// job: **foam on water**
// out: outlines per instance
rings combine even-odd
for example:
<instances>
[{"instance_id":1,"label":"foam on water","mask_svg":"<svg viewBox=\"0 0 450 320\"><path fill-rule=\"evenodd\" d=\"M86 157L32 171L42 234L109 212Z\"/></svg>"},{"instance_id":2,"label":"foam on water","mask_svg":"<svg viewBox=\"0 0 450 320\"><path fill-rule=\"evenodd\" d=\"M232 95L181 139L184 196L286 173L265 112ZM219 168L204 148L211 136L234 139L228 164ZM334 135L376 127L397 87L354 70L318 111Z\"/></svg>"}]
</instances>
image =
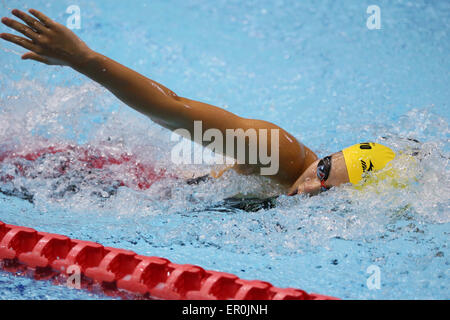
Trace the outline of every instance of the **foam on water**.
<instances>
[{"instance_id":1,"label":"foam on water","mask_svg":"<svg viewBox=\"0 0 450 320\"><path fill-rule=\"evenodd\" d=\"M370 140L388 145L398 153L419 152L416 162L400 156L391 163L397 173L396 178L377 181L360 189L344 185L317 196L278 197L276 208L251 212L221 208L220 200L238 194L269 196L280 192L278 186L266 179L239 176L230 170L222 178L187 186L184 179L207 174L212 166L176 165L170 161L170 133L122 104L103 89L67 68L52 68L20 60L21 49L1 42L0 105L0 155L15 152L25 155L41 148L67 148L65 152L49 154L31 161L18 157L6 157L0 163L0 177L7 177L0 182L0 219L7 222L132 250L143 254L164 256L178 263L193 263L212 269L235 273L242 278L260 278L281 286L289 286L345 298L448 298L448 229L450 216L449 181L448 43L448 19L450 8L446 1L378 1L383 13L382 30L370 31L365 26L367 3L349 0L340 2L276 1L181 1L176 4L166 1L79 1L83 15L82 30L75 31L93 48L147 75L174 90L177 94L223 107L242 116L267 120L280 125L323 157L352 144ZM92 297L43 289L43 296L32 281L17 280L17 286L9 285L10 277L0 274L2 295L25 297ZM2 2L2 9L37 7L63 23L67 16L63 14L71 1L18 1ZM382 269L382 289L370 291L366 286L366 268L374 263ZM96 167L86 166L85 151L93 158L130 159L124 162ZM156 179L150 182L138 180L142 170ZM17 172L18 161L25 173Z\"/></svg>"},{"instance_id":2,"label":"foam on water","mask_svg":"<svg viewBox=\"0 0 450 320\"><path fill-rule=\"evenodd\" d=\"M1 184L1 190L24 190L33 196L33 210L19 212L13 209L2 213L2 218L9 222L32 220L31 226L56 229L60 232L86 239L128 247L148 250L152 254L156 248L167 249L177 247L212 248L219 252L272 257L278 259L319 254L324 247L332 250L334 240L338 239L360 243L383 243L388 246L396 240L414 236L419 245L428 238L427 225L449 223L449 179L448 154L445 150L448 128L446 121L428 110L414 109L403 116L399 123L376 129L379 133L377 141L387 144L396 151L420 152L420 161L412 161L399 157L391 164L399 174L396 179L404 184L400 189L389 179L377 181L359 190L351 186L336 188L314 197L298 196L294 197L280 196L276 208L251 213L238 210L226 211L211 208L224 198L238 194L252 193L267 196L281 192L269 179L239 176L231 171L224 174L222 178L194 185L187 185L182 177L200 176L210 170L210 166L174 165L170 160L170 134L146 118L122 106L111 110L110 101L104 90L95 85L87 84L77 87L58 87L49 91L36 82L18 81L18 88L30 94L6 98L0 114L1 127L0 152L12 150L25 154L50 146L75 147L63 153L47 154L32 161L15 157L6 158L0 165L0 176L13 175L14 179ZM80 150L90 150L95 157L109 156L118 157L124 154L132 158L132 162L87 169L85 162L79 160ZM129 170L139 164L151 165L156 171L164 169L165 176L147 188L140 189L135 182L136 174ZM431 141L415 142L404 137L426 139L431 133ZM68 161L71 166L61 175L61 164ZM440 243L435 252L448 252L444 243ZM26 169L24 176L17 171L17 161ZM119 186L117 181L127 181L127 186ZM391 130L404 124L404 130ZM389 131L390 137L382 138Z\"/></svg>"},{"instance_id":3,"label":"foam on water","mask_svg":"<svg viewBox=\"0 0 450 320\"><path fill-rule=\"evenodd\" d=\"M243 177L229 171L222 178L194 185L187 185L184 180L175 178L198 176L207 173L211 166L174 165L170 159L170 151L174 143L169 142L169 133L138 114L122 107L111 111L109 105L97 97L106 93L96 85L86 84L79 87L58 87L51 91L34 82L20 81L17 88L30 94L9 98L0 115L2 125L1 136L1 150L25 154L50 146L59 147L71 145L76 147L63 153L47 154L32 161L13 157L4 159L0 168L3 176L9 175L15 178L2 185L2 190L24 190L33 196L33 204L43 212L66 208L74 214L88 211L95 215L107 215L114 217L132 216L136 219L150 216L156 220L179 220L179 223L168 223L163 227L158 226L158 245L169 245L173 242L188 241L199 247L204 242L242 252L256 252L289 255L326 244L326 240L338 237L350 240L362 239L383 233L389 225L408 220L416 224L449 222L449 181L448 154L444 149L449 128L445 120L426 110L412 110L401 118L400 123L377 129L382 134L387 131L391 132L389 138L379 136L378 141L386 144L398 152L414 150L420 154L414 162L400 156L392 164L404 186L399 188L389 178L372 183L361 190L348 186L333 189L316 197L280 197L276 208L251 214L237 211L227 214L219 214L210 209L222 199L239 194L269 196L282 192L269 179L250 176ZM80 161L78 155L89 149L94 157L108 156L117 157L126 154L132 161L95 168L86 168L86 162ZM136 181L138 173L129 170L141 164L152 165L157 173L164 169L164 176L157 180L148 188L139 188ZM422 138L428 131L437 132L431 141L417 143L403 137ZM148 220L136 226L140 233L154 234L145 228L152 228L152 221ZM18 174L17 160L26 173ZM67 162L71 165L61 173L61 166ZM390 131L393 127L400 128L402 122L404 130ZM118 182L125 181L125 187Z\"/></svg>"}]
</instances>

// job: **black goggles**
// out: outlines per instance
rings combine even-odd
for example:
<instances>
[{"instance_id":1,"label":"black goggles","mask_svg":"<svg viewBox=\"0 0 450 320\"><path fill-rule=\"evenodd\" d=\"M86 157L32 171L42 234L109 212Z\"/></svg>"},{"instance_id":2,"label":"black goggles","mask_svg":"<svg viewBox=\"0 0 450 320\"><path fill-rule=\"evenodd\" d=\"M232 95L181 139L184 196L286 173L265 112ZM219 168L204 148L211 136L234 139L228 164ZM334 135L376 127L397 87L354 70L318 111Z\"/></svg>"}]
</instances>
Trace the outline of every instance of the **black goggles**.
<instances>
[{"instance_id":1,"label":"black goggles","mask_svg":"<svg viewBox=\"0 0 450 320\"><path fill-rule=\"evenodd\" d=\"M317 176L321 183L321 191L325 191L329 189L330 188L326 186L324 182L328 179L331 169L332 162L331 160L331 156L327 156L322 159L318 162L317 169Z\"/></svg>"}]
</instances>

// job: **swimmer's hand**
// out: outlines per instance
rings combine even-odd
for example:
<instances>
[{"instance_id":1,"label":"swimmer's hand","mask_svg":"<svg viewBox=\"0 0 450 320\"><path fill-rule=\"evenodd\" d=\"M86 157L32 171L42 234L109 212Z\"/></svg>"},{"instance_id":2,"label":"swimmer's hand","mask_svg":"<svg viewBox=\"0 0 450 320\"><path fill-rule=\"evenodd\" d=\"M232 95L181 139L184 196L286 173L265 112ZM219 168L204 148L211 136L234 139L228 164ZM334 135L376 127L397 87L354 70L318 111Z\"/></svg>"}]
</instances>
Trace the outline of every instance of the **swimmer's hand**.
<instances>
[{"instance_id":1,"label":"swimmer's hand","mask_svg":"<svg viewBox=\"0 0 450 320\"><path fill-rule=\"evenodd\" d=\"M27 38L7 33L0 34L0 38L30 50L21 57L25 60L30 59L49 65L64 65L74 67L81 64L88 59L91 51L86 44L82 41L69 29L63 25L52 20L37 10L31 9L28 11L35 17L33 17L22 11L15 9L11 13L21 19L25 24L19 22L5 17L1 19L2 23L26 36Z\"/></svg>"}]
</instances>

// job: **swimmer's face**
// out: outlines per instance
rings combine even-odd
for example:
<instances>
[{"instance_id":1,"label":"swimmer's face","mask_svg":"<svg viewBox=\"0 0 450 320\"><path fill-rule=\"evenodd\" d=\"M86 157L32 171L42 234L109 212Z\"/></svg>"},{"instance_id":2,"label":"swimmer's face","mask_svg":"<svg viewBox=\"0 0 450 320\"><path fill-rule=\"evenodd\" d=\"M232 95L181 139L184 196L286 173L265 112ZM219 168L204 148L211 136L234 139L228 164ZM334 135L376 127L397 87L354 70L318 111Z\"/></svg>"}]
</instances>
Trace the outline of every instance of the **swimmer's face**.
<instances>
[{"instance_id":1,"label":"swimmer's face","mask_svg":"<svg viewBox=\"0 0 450 320\"><path fill-rule=\"evenodd\" d=\"M311 164L292 186L289 191L288 195L302 194L306 194L313 195L318 194L321 190L322 186L320 181L317 175L317 168L320 158ZM324 183L327 188L338 186L345 183L349 183L349 179L344 157L342 152L338 152L331 155L331 169L328 177Z\"/></svg>"}]
</instances>

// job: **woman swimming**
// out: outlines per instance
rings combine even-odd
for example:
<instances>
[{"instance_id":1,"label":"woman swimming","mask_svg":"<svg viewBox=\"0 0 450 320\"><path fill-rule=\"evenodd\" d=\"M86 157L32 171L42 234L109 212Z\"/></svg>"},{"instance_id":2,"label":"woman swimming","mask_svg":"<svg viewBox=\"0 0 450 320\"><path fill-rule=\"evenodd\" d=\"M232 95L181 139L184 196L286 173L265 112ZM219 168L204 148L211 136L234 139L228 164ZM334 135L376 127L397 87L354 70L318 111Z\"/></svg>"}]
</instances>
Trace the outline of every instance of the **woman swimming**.
<instances>
[{"instance_id":1,"label":"woman swimming","mask_svg":"<svg viewBox=\"0 0 450 320\"><path fill-rule=\"evenodd\" d=\"M217 130L225 137L228 130L247 132L249 130L264 134L256 134L257 146L265 145L265 150L273 150L273 140L276 144L278 155L278 170L269 177L280 183L289 195L302 194L314 194L348 182L355 184L361 180L364 173L381 169L396 156L394 152L385 146L374 143L363 143L348 148L321 159L313 152L280 127L267 121L243 118L218 107L179 96L162 85L92 50L70 30L64 26L52 20L39 11L32 9L28 10L31 15L16 9L11 12L25 23L4 17L1 23L25 35L22 37L7 33L0 34L0 38L30 50L21 57L25 60L33 60L50 65L68 66L102 85L129 106L146 115L155 122L172 131L183 129L190 133L190 137L195 137L195 122L201 121L203 133L210 129ZM267 161L258 153L255 161L249 161L251 138L245 140L245 161L231 167L241 174L254 174L267 165ZM226 155L236 158L237 150L226 150L225 144ZM278 141L272 139L273 129L277 132ZM205 147L209 144L202 142Z\"/></svg>"}]
</instances>

